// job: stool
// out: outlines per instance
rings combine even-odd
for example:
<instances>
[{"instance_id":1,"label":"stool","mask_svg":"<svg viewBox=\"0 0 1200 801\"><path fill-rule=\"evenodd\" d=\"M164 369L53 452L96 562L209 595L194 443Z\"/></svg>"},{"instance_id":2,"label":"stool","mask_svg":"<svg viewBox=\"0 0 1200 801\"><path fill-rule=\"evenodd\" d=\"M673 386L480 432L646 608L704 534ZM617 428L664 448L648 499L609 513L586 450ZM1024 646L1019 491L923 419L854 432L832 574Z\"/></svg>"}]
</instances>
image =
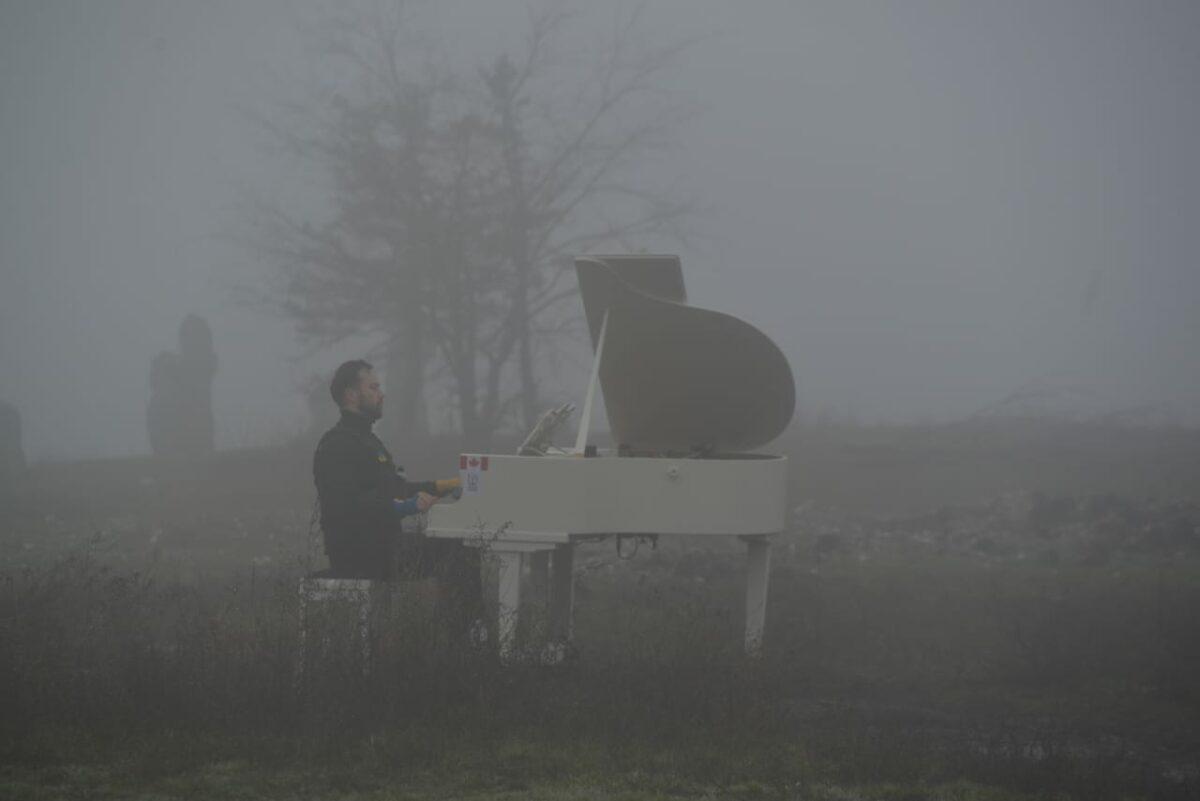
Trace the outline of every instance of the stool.
<instances>
[{"instance_id":1,"label":"stool","mask_svg":"<svg viewBox=\"0 0 1200 801\"><path fill-rule=\"evenodd\" d=\"M361 650L364 673L368 672L371 658L371 618L374 581L364 579L333 578L310 575L301 579L299 586L299 632L300 658L298 679L302 680L305 664L308 660L310 613L309 606L315 604L325 607L334 604L343 604L354 610Z\"/></svg>"}]
</instances>

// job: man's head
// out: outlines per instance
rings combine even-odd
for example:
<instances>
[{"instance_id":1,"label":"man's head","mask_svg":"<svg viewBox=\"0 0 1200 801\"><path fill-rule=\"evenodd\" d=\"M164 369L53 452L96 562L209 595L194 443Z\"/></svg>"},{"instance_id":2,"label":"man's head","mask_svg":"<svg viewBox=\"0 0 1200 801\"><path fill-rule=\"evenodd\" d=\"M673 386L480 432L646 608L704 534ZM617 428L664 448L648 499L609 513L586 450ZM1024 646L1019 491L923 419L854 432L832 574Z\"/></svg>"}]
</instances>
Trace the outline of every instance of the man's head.
<instances>
[{"instance_id":1,"label":"man's head","mask_svg":"<svg viewBox=\"0 0 1200 801\"><path fill-rule=\"evenodd\" d=\"M381 418L384 395L379 381L371 364L363 360L351 360L340 365L335 372L330 387L331 395L340 408L356 412L373 421Z\"/></svg>"}]
</instances>

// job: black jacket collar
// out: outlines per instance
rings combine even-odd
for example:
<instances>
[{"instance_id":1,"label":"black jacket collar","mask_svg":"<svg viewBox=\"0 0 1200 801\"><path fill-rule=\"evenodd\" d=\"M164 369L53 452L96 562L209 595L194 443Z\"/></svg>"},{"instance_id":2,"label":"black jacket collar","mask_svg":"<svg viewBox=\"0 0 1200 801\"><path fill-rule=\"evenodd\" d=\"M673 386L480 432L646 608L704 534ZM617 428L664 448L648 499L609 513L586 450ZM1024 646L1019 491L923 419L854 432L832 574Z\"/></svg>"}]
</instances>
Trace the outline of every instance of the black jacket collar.
<instances>
[{"instance_id":1,"label":"black jacket collar","mask_svg":"<svg viewBox=\"0 0 1200 801\"><path fill-rule=\"evenodd\" d=\"M343 408L341 411L341 417L339 425L350 429L359 434L368 434L372 433L373 421L358 412L348 409Z\"/></svg>"}]
</instances>

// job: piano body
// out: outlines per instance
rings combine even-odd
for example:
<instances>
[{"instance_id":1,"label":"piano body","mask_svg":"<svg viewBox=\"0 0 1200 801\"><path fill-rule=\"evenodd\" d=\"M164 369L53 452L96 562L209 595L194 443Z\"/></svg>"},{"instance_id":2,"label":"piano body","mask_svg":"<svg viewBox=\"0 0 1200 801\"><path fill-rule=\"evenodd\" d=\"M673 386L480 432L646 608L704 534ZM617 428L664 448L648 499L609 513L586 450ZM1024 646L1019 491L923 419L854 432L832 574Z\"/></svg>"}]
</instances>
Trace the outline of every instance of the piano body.
<instances>
[{"instance_id":1,"label":"piano body","mask_svg":"<svg viewBox=\"0 0 1200 801\"><path fill-rule=\"evenodd\" d=\"M595 356L575 448L545 455L464 454L459 460L465 494L456 502L431 508L425 535L486 544L499 562L498 634L501 657L513 657L523 566L528 559L534 577L548 589L549 633L552 643L567 643L572 637L574 547L578 542L616 535L738 536L747 543L745 648L753 654L761 648L768 583L770 536L784 530L787 458L751 452L781 434L794 413L794 381L786 358L772 341L749 324L732 316L688 305L678 256L580 256L575 265ZM602 390L616 452L597 451L586 443L596 385Z\"/></svg>"}]
</instances>

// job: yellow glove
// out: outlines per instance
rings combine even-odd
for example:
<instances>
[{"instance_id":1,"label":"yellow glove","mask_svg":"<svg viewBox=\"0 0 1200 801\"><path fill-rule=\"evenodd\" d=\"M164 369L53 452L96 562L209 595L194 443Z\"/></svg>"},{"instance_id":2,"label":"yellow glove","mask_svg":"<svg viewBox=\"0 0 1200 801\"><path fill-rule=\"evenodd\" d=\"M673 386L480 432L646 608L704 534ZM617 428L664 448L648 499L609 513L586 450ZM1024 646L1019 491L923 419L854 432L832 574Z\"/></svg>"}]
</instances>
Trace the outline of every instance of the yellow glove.
<instances>
[{"instance_id":1,"label":"yellow glove","mask_svg":"<svg viewBox=\"0 0 1200 801\"><path fill-rule=\"evenodd\" d=\"M450 479L443 479L435 481L436 494L440 496L448 494L461 487L461 481L458 477Z\"/></svg>"}]
</instances>

